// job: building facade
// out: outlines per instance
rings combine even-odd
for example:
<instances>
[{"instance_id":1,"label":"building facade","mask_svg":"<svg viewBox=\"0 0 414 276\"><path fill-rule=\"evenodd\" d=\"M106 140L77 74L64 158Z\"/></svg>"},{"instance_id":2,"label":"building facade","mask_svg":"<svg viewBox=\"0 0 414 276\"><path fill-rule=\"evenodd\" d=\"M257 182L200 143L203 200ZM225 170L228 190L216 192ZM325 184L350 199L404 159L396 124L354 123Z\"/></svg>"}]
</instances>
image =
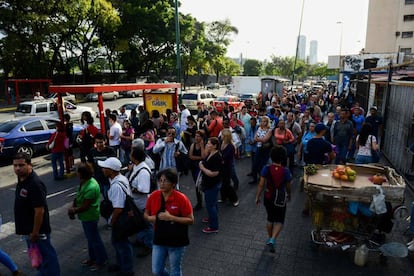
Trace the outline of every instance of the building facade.
<instances>
[{"instance_id":1,"label":"building facade","mask_svg":"<svg viewBox=\"0 0 414 276\"><path fill-rule=\"evenodd\" d=\"M298 53L298 59L305 61L306 59L306 36L300 35L302 36L299 36Z\"/></svg>"},{"instance_id":2,"label":"building facade","mask_svg":"<svg viewBox=\"0 0 414 276\"><path fill-rule=\"evenodd\" d=\"M318 42L316 40L312 40L310 41L309 54L309 64L313 65L317 63L318 61L317 50L318 52Z\"/></svg>"},{"instance_id":3,"label":"building facade","mask_svg":"<svg viewBox=\"0 0 414 276\"><path fill-rule=\"evenodd\" d=\"M366 40L365 53L391 53L402 52L407 55L414 54L414 0L370 0L369 3Z\"/></svg>"}]
</instances>

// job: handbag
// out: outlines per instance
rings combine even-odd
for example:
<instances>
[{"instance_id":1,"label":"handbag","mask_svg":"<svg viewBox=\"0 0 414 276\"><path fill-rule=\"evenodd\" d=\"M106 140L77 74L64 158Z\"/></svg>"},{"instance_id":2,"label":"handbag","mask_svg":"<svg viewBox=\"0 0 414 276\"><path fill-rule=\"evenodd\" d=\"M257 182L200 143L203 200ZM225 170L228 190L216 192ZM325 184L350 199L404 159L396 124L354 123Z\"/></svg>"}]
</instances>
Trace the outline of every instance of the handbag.
<instances>
[{"instance_id":1,"label":"handbag","mask_svg":"<svg viewBox=\"0 0 414 276\"><path fill-rule=\"evenodd\" d=\"M53 142L51 142L47 145L47 149L50 150L52 150L53 149L55 145L55 141L58 134L59 133L55 132L55 135L52 141Z\"/></svg>"},{"instance_id":2,"label":"handbag","mask_svg":"<svg viewBox=\"0 0 414 276\"><path fill-rule=\"evenodd\" d=\"M38 268L42 263L43 259L40 251L37 244L35 243L30 243L29 249L28 250L28 254L31 262L31 266L34 268Z\"/></svg>"},{"instance_id":3,"label":"handbag","mask_svg":"<svg viewBox=\"0 0 414 276\"><path fill-rule=\"evenodd\" d=\"M378 163L380 160L380 154L379 150L375 150L373 149L372 136L371 137L371 154L372 162L374 163Z\"/></svg>"},{"instance_id":4,"label":"handbag","mask_svg":"<svg viewBox=\"0 0 414 276\"><path fill-rule=\"evenodd\" d=\"M124 239L145 229L146 227L146 222L144 218L143 214L138 208L135 203L133 199L125 190L122 184L120 182L119 184L126 195L124 207L121 213L116 222L113 226L113 236L115 241L118 241Z\"/></svg>"},{"instance_id":5,"label":"handbag","mask_svg":"<svg viewBox=\"0 0 414 276\"><path fill-rule=\"evenodd\" d=\"M188 231L188 225L183 224L179 223L175 223L171 221L160 220L158 217L158 214L165 211L165 201L164 197L162 193L160 193L161 199L161 205L156 217L155 227L154 234L154 244L159 245L175 247L180 247L185 246L189 244Z\"/></svg>"}]
</instances>

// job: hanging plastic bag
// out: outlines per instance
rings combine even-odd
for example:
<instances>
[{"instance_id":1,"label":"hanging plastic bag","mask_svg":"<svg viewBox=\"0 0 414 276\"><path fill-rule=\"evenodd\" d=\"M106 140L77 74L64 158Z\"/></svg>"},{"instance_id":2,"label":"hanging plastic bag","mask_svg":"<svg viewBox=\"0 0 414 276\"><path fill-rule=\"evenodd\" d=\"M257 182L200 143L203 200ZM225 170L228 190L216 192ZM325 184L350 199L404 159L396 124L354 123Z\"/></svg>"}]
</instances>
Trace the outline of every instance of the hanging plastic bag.
<instances>
[{"instance_id":1,"label":"hanging plastic bag","mask_svg":"<svg viewBox=\"0 0 414 276\"><path fill-rule=\"evenodd\" d=\"M383 214L387 212L387 210L385 200L385 196L381 187L377 185L376 186L376 187L379 191L379 193L372 195L373 199L370 206L370 210L376 214Z\"/></svg>"},{"instance_id":2,"label":"hanging plastic bag","mask_svg":"<svg viewBox=\"0 0 414 276\"><path fill-rule=\"evenodd\" d=\"M29 248L28 251L29 257L31 261L31 264L33 268L37 268L41 265L42 261L42 256L40 251L36 243L31 243Z\"/></svg>"}]
</instances>

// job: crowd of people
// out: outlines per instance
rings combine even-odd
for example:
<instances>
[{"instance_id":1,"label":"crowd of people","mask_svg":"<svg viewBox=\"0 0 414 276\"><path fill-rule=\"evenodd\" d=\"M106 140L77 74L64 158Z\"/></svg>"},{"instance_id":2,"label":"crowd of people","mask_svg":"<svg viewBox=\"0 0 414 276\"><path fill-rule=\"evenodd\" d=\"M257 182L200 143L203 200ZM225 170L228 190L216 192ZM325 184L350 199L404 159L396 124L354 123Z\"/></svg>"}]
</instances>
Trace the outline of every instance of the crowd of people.
<instances>
[{"instance_id":1,"label":"crowd of people","mask_svg":"<svg viewBox=\"0 0 414 276\"><path fill-rule=\"evenodd\" d=\"M136 234L134 242L142 247L141 256L152 254L152 270L155 275L181 275L181 264L185 248L189 243L187 226L194 223L193 210L199 210L205 206L208 216L201 220L207 225L202 229L203 234L219 233L218 203L222 202L235 207L241 202L238 195L239 179L236 169L237 161L242 158L250 159L249 185L257 185L256 203L261 202L261 195L264 190L263 202L268 215L266 227L268 235L267 244L272 252L285 220L286 204L291 195L290 188L294 167L309 164L344 164L350 160L358 164L375 162L372 152L377 151L383 119L377 114L377 108L373 105L367 114L358 104L327 90L316 91L287 92L282 96L275 93L259 94L257 102L237 110L227 104L222 112L217 112L212 105L200 105L198 112L194 117L184 104L179 105L180 113L169 110L161 114L155 110L150 113L141 106L128 117L124 110L105 110L106 133L101 133L94 125L94 119L88 111L82 114L83 129L74 142L72 138L73 126L66 114L64 124L58 124L56 132L49 140L48 145L52 155L53 176L57 180L64 179L64 172L76 171L79 179L79 187L73 204L68 211L69 218L81 221L88 247L88 258L80 262L94 271L102 269L108 263L108 257L97 227L100 218L101 198L111 201L113 210L105 217L108 229L114 229L121 214L127 196L131 196L146 220L146 226ZM45 275L59 275L59 265L56 253L50 242L50 228L44 184L32 169L30 158L21 153L14 157L13 165L19 181L16 191L16 233L27 236L28 243L39 243L44 260L39 269ZM133 251L130 237L119 238L114 233L111 238L116 254L116 261L107 268L122 275L133 275ZM193 178L197 203L193 206L186 195L180 191L179 182L189 172ZM74 167L73 146L76 142L79 146L81 164ZM303 215L309 215L309 201L303 209ZM155 178L158 184L157 190L153 192L152 183ZM169 272L164 264L169 260Z\"/></svg>"}]
</instances>

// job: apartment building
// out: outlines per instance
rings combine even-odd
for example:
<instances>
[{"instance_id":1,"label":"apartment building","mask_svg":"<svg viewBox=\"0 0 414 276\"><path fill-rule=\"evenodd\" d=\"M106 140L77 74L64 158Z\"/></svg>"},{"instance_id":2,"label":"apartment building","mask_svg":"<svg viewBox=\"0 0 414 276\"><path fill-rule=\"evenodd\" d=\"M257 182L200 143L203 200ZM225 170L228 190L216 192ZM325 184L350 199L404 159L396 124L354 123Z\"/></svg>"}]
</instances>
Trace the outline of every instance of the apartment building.
<instances>
[{"instance_id":1,"label":"apartment building","mask_svg":"<svg viewBox=\"0 0 414 276\"><path fill-rule=\"evenodd\" d=\"M414 0L370 0L369 4L367 26L366 43L364 51L366 53L393 53L402 52L408 55L414 55Z\"/></svg>"}]
</instances>

